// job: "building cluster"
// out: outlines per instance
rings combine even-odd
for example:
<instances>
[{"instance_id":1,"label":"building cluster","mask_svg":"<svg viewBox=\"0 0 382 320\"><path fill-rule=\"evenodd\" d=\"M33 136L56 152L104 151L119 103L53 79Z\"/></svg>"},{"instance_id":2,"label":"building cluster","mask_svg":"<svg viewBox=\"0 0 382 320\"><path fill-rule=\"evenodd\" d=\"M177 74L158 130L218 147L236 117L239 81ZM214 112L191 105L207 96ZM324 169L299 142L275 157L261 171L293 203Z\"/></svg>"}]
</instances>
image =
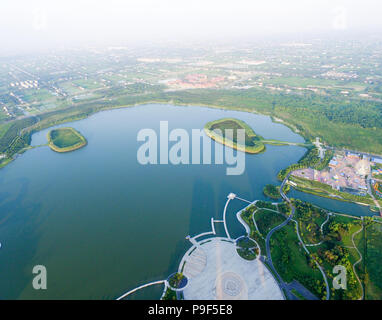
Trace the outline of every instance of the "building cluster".
<instances>
[{"instance_id":1,"label":"building cluster","mask_svg":"<svg viewBox=\"0 0 382 320\"><path fill-rule=\"evenodd\" d=\"M332 70L322 74L322 75L324 78L328 78L344 80L357 79L358 77L358 75L353 73L337 72Z\"/></svg>"},{"instance_id":2,"label":"building cluster","mask_svg":"<svg viewBox=\"0 0 382 320\"><path fill-rule=\"evenodd\" d=\"M319 182L326 184L339 191L351 193L357 195L366 195L368 190L367 179L371 172L371 167L377 163L382 163L382 159L376 158L372 158L349 152L344 153L336 153L329 163L329 167L321 171L310 168L297 170L293 172L295 176Z\"/></svg>"},{"instance_id":3,"label":"building cluster","mask_svg":"<svg viewBox=\"0 0 382 320\"><path fill-rule=\"evenodd\" d=\"M10 111L7 106L3 106L3 110L6 115L8 116L12 116L11 112Z\"/></svg>"},{"instance_id":4,"label":"building cluster","mask_svg":"<svg viewBox=\"0 0 382 320\"><path fill-rule=\"evenodd\" d=\"M207 75L203 74L189 74L182 79L178 79L172 80L167 82L167 85L172 88L181 89L188 89L211 88L215 88L219 86L217 85L225 80L225 78L221 76L209 78Z\"/></svg>"},{"instance_id":5,"label":"building cluster","mask_svg":"<svg viewBox=\"0 0 382 320\"><path fill-rule=\"evenodd\" d=\"M10 85L12 87L16 87L22 89L22 88L26 89L31 88L38 88L38 84L39 85L37 80L28 80L24 81L16 82L11 82Z\"/></svg>"}]
</instances>

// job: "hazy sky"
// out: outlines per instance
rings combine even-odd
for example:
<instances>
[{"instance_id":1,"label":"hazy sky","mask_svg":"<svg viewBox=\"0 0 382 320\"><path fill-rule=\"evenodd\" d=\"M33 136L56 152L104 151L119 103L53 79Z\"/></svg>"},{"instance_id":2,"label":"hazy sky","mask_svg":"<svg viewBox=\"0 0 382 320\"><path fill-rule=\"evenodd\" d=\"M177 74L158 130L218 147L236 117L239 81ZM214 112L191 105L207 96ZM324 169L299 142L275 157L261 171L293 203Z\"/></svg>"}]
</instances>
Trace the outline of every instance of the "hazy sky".
<instances>
[{"instance_id":1,"label":"hazy sky","mask_svg":"<svg viewBox=\"0 0 382 320\"><path fill-rule=\"evenodd\" d=\"M39 47L54 47L62 44L71 45L98 43L123 43L143 40L147 41L193 39L219 39L241 37L254 37L287 33L306 33L333 30L337 31L363 29L374 31L382 30L382 0L204 0L54 0L0 0L0 33L1 43L0 52L5 49L22 51Z\"/></svg>"}]
</instances>

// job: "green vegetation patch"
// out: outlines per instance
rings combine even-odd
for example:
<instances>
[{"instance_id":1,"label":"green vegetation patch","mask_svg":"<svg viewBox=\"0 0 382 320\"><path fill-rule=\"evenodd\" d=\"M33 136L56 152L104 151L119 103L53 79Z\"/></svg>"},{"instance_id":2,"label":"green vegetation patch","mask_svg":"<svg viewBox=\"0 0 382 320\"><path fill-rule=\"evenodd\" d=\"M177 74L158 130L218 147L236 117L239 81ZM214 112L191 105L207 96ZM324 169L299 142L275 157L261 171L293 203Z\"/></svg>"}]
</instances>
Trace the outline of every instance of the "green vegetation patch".
<instances>
[{"instance_id":1,"label":"green vegetation patch","mask_svg":"<svg viewBox=\"0 0 382 320\"><path fill-rule=\"evenodd\" d=\"M332 300L354 300L361 297L362 289L358 280L353 270L353 264L357 262L360 257L352 241L352 235L361 230L361 220L339 215L330 216L330 218L327 222L325 213L322 209L313 206L309 203L298 201L294 201L296 208L296 213L295 217L299 225L300 234L305 243L316 243L320 240L319 245L309 247L311 261L310 266L315 267L314 261L317 261L323 268L327 276L330 289L330 295ZM345 267L347 276L347 290L333 288L333 278L337 275L334 270L334 267L339 265ZM321 232L319 228L323 221L326 222ZM362 280L363 276L362 273L357 270L358 275ZM356 244L358 248L361 245Z\"/></svg>"},{"instance_id":2,"label":"green vegetation patch","mask_svg":"<svg viewBox=\"0 0 382 320\"><path fill-rule=\"evenodd\" d=\"M266 209L258 209L254 214L256 222L260 232L263 236L266 236L269 231L276 226L282 223L285 219L285 217L280 214L280 213Z\"/></svg>"},{"instance_id":3,"label":"green vegetation patch","mask_svg":"<svg viewBox=\"0 0 382 320\"><path fill-rule=\"evenodd\" d=\"M258 248L251 249L249 248L237 248L237 251L241 258L251 261L256 259L259 253Z\"/></svg>"},{"instance_id":4,"label":"green vegetation patch","mask_svg":"<svg viewBox=\"0 0 382 320\"><path fill-rule=\"evenodd\" d=\"M366 227L365 238L364 258L366 263L366 270L365 283L366 299L375 300L382 300L382 263L381 265L382 257L382 224L375 222Z\"/></svg>"},{"instance_id":5,"label":"green vegetation patch","mask_svg":"<svg viewBox=\"0 0 382 320\"><path fill-rule=\"evenodd\" d=\"M238 238L236 245L241 248L246 248L250 249L256 247L257 247L256 243L252 240L247 237L243 237L239 239Z\"/></svg>"},{"instance_id":6,"label":"green vegetation patch","mask_svg":"<svg viewBox=\"0 0 382 320\"><path fill-rule=\"evenodd\" d=\"M306 244L316 244L323 240L323 234L320 229L321 225L325 226L327 224L323 225L327 218L326 212L319 208L312 205L312 204L298 200L294 200L294 204L296 209L295 214L295 218L299 224L300 235Z\"/></svg>"},{"instance_id":7,"label":"green vegetation patch","mask_svg":"<svg viewBox=\"0 0 382 320\"><path fill-rule=\"evenodd\" d=\"M267 184L263 189L263 193L268 197L272 199L279 199L281 196L279 191L279 187L271 184Z\"/></svg>"},{"instance_id":8,"label":"green vegetation patch","mask_svg":"<svg viewBox=\"0 0 382 320\"><path fill-rule=\"evenodd\" d=\"M289 216L291 213L291 208L289 204L285 202L284 202L277 204L278 210L279 212L285 215Z\"/></svg>"},{"instance_id":9,"label":"green vegetation patch","mask_svg":"<svg viewBox=\"0 0 382 320\"><path fill-rule=\"evenodd\" d=\"M241 217L244 221L249 227L250 229L250 233L248 236L252 239L256 241L259 246L262 253L265 253L266 251L265 245L265 241L261 234L257 230L253 220L253 215L256 208L255 206L251 206L241 213Z\"/></svg>"},{"instance_id":10,"label":"green vegetation patch","mask_svg":"<svg viewBox=\"0 0 382 320\"><path fill-rule=\"evenodd\" d=\"M323 197L332 198L338 200L350 202L354 202L369 205L373 205L374 203L370 195L362 196L358 195L354 195L346 192L342 192L332 188L330 185L315 181L295 176L291 176L289 179L298 185L293 188L300 191L316 195Z\"/></svg>"},{"instance_id":11,"label":"green vegetation patch","mask_svg":"<svg viewBox=\"0 0 382 320\"><path fill-rule=\"evenodd\" d=\"M275 267L284 281L288 283L297 280L319 298L324 299L326 288L321 272L316 268L314 262L310 256L306 254L299 242L295 229L295 225L294 222L289 222L285 227L275 232L271 239L271 255Z\"/></svg>"},{"instance_id":12,"label":"green vegetation patch","mask_svg":"<svg viewBox=\"0 0 382 320\"><path fill-rule=\"evenodd\" d=\"M162 300L177 300L177 296L175 291L170 288L167 288L166 292L165 293L162 298Z\"/></svg>"},{"instance_id":13,"label":"green vegetation patch","mask_svg":"<svg viewBox=\"0 0 382 320\"><path fill-rule=\"evenodd\" d=\"M217 142L238 150L241 151L254 154L262 152L265 150L265 146L262 142L263 138L255 133L252 128L242 121L237 119L231 118L227 118L209 122L205 125L204 129L206 133L209 137ZM240 129L245 130L245 145L238 143L238 130ZM227 136L227 130L232 128L233 132L233 137Z\"/></svg>"},{"instance_id":14,"label":"green vegetation patch","mask_svg":"<svg viewBox=\"0 0 382 320\"><path fill-rule=\"evenodd\" d=\"M260 208L264 208L273 210L277 211L277 206L273 204L270 202L260 200L256 202L256 207Z\"/></svg>"},{"instance_id":15,"label":"green vegetation patch","mask_svg":"<svg viewBox=\"0 0 382 320\"><path fill-rule=\"evenodd\" d=\"M324 269L328 279L329 285L331 289L331 299L336 300L356 300L360 298L362 290L360 285L353 270L353 264L359 259L359 255L354 247L347 245L350 239L353 233L359 231L362 226L355 224L345 224L334 221L328 227L328 234L325 235L325 242L318 247L311 247L313 252L312 255ZM334 272L334 267L339 265L345 267L347 276L347 290L337 289L333 288L333 279L336 275ZM363 278L358 270L357 270L359 278Z\"/></svg>"},{"instance_id":16,"label":"green vegetation patch","mask_svg":"<svg viewBox=\"0 0 382 320\"><path fill-rule=\"evenodd\" d=\"M183 287L187 284L187 280L185 276L181 273L178 272L170 276L170 277L168 280L168 282L171 288L174 289L178 289Z\"/></svg>"},{"instance_id":17,"label":"green vegetation patch","mask_svg":"<svg viewBox=\"0 0 382 320\"><path fill-rule=\"evenodd\" d=\"M243 259L248 260L255 260L259 253L259 249L256 243L251 239L247 237L243 237L239 239L238 239L236 243L237 248L236 248L238 253Z\"/></svg>"},{"instance_id":18,"label":"green vegetation patch","mask_svg":"<svg viewBox=\"0 0 382 320\"><path fill-rule=\"evenodd\" d=\"M64 128L60 128L51 130L48 134L49 145L51 149L57 152L68 152L76 150L85 146L87 143L86 139L77 131L75 129L68 127Z\"/></svg>"}]
</instances>

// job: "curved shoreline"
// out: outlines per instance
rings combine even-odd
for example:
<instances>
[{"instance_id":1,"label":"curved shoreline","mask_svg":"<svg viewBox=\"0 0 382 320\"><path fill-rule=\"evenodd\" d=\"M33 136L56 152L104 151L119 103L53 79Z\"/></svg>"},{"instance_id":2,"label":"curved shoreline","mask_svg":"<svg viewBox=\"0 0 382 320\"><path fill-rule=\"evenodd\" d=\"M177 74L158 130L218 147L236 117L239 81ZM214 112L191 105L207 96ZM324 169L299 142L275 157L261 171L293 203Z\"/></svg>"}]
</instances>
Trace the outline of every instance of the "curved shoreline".
<instances>
[{"instance_id":1,"label":"curved shoreline","mask_svg":"<svg viewBox=\"0 0 382 320\"><path fill-rule=\"evenodd\" d=\"M216 142L221 144L232 148L239 151L251 154L257 154L262 152L265 151L265 147L266 146L262 145L262 148L258 148L245 146L238 144L229 139L225 139L219 135L218 135L212 131L206 128L204 128L204 130L207 136Z\"/></svg>"}]
</instances>

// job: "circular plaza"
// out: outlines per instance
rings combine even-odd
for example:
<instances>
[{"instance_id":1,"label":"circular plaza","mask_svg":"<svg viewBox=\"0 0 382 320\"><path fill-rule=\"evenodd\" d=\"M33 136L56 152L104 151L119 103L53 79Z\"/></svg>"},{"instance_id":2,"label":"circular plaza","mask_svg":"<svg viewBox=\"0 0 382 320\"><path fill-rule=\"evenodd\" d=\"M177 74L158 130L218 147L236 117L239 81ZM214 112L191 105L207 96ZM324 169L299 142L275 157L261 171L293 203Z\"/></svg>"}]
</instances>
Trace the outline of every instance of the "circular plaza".
<instances>
[{"instance_id":1,"label":"circular plaza","mask_svg":"<svg viewBox=\"0 0 382 320\"><path fill-rule=\"evenodd\" d=\"M188 285L183 291L184 299L189 300L280 300L284 299L283 295L276 281L273 276L264 264L258 258L253 260L245 260L238 254L235 242L227 238L214 237L207 240L202 241L196 244L187 251L180 264L179 271L184 273L188 280Z\"/></svg>"}]
</instances>

